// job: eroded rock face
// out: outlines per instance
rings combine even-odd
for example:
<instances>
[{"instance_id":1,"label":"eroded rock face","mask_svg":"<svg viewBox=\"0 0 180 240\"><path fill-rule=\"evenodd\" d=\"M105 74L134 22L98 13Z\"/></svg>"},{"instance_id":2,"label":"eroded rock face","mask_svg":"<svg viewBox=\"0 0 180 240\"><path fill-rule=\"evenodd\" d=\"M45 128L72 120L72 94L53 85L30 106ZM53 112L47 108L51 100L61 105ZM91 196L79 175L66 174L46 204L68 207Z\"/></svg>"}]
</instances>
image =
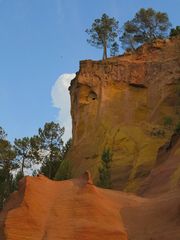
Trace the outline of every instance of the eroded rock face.
<instances>
[{"instance_id":1,"label":"eroded rock face","mask_svg":"<svg viewBox=\"0 0 180 240\"><path fill-rule=\"evenodd\" d=\"M110 190L101 189L94 186L88 173L79 178L58 182L47 179L43 176L35 177L26 177L21 181L19 191L12 194L4 209L0 214L0 240L62 240L66 239L71 240L138 240L157 240L161 239L166 240L180 240L180 194L179 189L161 195L148 198L142 198L131 194Z\"/></svg>"},{"instance_id":2,"label":"eroded rock face","mask_svg":"<svg viewBox=\"0 0 180 240\"><path fill-rule=\"evenodd\" d=\"M98 167L100 163L102 153L105 148L109 148L113 152L112 171L112 180L113 188L118 189L125 189L131 191L137 191L143 179L149 174L155 163L158 150L169 138L172 132L172 126L164 127L164 119L171 116L174 126L179 120L179 115L177 112L179 98L176 92L177 87L180 82L180 39L174 39L165 41L157 41L152 46L145 45L139 49L136 53L108 59L105 61L93 61L89 60L80 62L80 69L72 83L70 88L71 100L71 111L73 123L73 145L67 157L73 168L73 176L80 176L86 169L90 169L96 182L98 175Z\"/></svg>"},{"instance_id":3,"label":"eroded rock face","mask_svg":"<svg viewBox=\"0 0 180 240\"><path fill-rule=\"evenodd\" d=\"M146 196L161 195L162 193L170 191L178 187L180 187L180 134L175 133L167 143L160 148L157 156L156 165L153 169L149 175L145 180L141 186L139 190L139 194Z\"/></svg>"},{"instance_id":4,"label":"eroded rock face","mask_svg":"<svg viewBox=\"0 0 180 240\"><path fill-rule=\"evenodd\" d=\"M26 239L31 240L59 240L63 239L74 240L76 239L81 240L89 239L98 240L102 239L127 240L127 234L123 225L119 212L120 208L117 199L113 200L111 196L107 197L104 193L93 185L86 173L82 178L59 182L49 180L43 176L35 177L26 177L21 184L20 191L15 195L18 195L20 200L18 205L16 200L18 197L13 195L0 216L1 228L1 232L3 235L3 240L22 240ZM23 198L19 197L23 194ZM0 239L2 240L2 234Z\"/></svg>"}]
</instances>

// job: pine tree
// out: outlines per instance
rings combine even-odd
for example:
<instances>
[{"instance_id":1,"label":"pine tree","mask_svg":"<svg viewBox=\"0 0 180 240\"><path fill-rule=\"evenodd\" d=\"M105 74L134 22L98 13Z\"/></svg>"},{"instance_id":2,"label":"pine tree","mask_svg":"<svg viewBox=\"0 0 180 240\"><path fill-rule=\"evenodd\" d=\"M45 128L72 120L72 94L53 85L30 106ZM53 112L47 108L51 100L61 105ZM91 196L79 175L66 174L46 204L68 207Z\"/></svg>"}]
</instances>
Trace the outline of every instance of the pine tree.
<instances>
[{"instance_id":1,"label":"pine tree","mask_svg":"<svg viewBox=\"0 0 180 240\"><path fill-rule=\"evenodd\" d=\"M86 31L90 37L87 41L93 46L97 47L98 48L103 48L103 58L104 60L107 59L107 48L111 47L111 44L114 43L115 39L117 38L119 29L118 22L115 18L111 18L106 14L104 13L100 19L95 19L90 29L87 29Z\"/></svg>"},{"instance_id":2,"label":"pine tree","mask_svg":"<svg viewBox=\"0 0 180 240\"><path fill-rule=\"evenodd\" d=\"M162 12L158 12L151 8L146 9L142 8L135 14L135 16L132 20L128 21L124 24L123 29L122 35L120 38L121 44L122 42L122 47L126 49L130 49L134 50L140 45L147 42L150 43L154 40L159 38L162 39L168 36L168 31L171 25L167 14Z\"/></svg>"},{"instance_id":3,"label":"pine tree","mask_svg":"<svg viewBox=\"0 0 180 240\"><path fill-rule=\"evenodd\" d=\"M26 169L31 167L33 159L32 149L30 139L31 138L25 137L21 139L15 139L14 143L14 147L16 152L16 160L18 164L21 169L20 171L22 176L24 175L24 168L26 168Z\"/></svg>"},{"instance_id":4,"label":"pine tree","mask_svg":"<svg viewBox=\"0 0 180 240\"><path fill-rule=\"evenodd\" d=\"M51 179L55 176L57 170L62 160L62 154L63 142L62 137L64 133L64 128L60 127L59 123L50 122L45 124L43 129L39 128L39 132L40 150L42 154L42 166L40 170L42 173Z\"/></svg>"},{"instance_id":5,"label":"pine tree","mask_svg":"<svg viewBox=\"0 0 180 240\"><path fill-rule=\"evenodd\" d=\"M7 134L6 136L4 129L0 128L0 208L2 208L6 199L7 199L9 195L13 190L13 179L12 170L16 169L18 167L15 161L16 154L11 144L6 138Z\"/></svg>"},{"instance_id":6,"label":"pine tree","mask_svg":"<svg viewBox=\"0 0 180 240\"><path fill-rule=\"evenodd\" d=\"M119 52L119 46L117 42L114 42L111 47L110 51L110 55L113 56L117 56Z\"/></svg>"},{"instance_id":7,"label":"pine tree","mask_svg":"<svg viewBox=\"0 0 180 240\"><path fill-rule=\"evenodd\" d=\"M180 36L180 26L176 26L176 27L171 29L170 33L170 37Z\"/></svg>"}]
</instances>

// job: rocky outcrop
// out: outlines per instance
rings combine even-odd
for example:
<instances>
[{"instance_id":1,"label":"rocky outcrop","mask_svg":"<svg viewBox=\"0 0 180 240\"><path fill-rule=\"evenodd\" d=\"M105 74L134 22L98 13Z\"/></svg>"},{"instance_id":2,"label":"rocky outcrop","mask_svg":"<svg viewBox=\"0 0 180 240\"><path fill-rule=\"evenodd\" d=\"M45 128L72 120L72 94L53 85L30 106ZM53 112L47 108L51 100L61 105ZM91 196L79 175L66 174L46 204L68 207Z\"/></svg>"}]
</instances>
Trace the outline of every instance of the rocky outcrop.
<instances>
[{"instance_id":1,"label":"rocky outcrop","mask_svg":"<svg viewBox=\"0 0 180 240\"><path fill-rule=\"evenodd\" d=\"M26 177L20 183L20 187L18 192L12 194L4 209L0 214L0 240L61 240L65 239L72 240L131 240L157 240L161 239L166 240L180 240L180 230L179 226L180 222L180 194L179 189L169 193L164 194L159 197L143 198L131 194L110 190L101 189L94 186L89 173L85 173L81 178L58 182L50 180L41 175L38 177Z\"/></svg>"},{"instance_id":2,"label":"rocky outcrop","mask_svg":"<svg viewBox=\"0 0 180 240\"><path fill-rule=\"evenodd\" d=\"M64 239L73 240L77 239L80 240L91 239L95 240L102 239L116 239L127 240L127 234L123 225L119 212L121 204L117 204L117 199L113 199L111 195L95 187L87 172L83 176L78 179L58 182L49 180L43 176L35 177L26 177L20 184L21 186L19 192L13 194L0 216L1 228L1 233L4 233L0 237L1 240L22 240L26 239L31 240L56 240ZM19 199L18 205L17 203L17 199Z\"/></svg>"},{"instance_id":3,"label":"rocky outcrop","mask_svg":"<svg viewBox=\"0 0 180 240\"><path fill-rule=\"evenodd\" d=\"M156 165L153 169L149 175L142 184L139 190L139 194L142 195L147 196L160 195L164 193L180 187L180 134L175 133L167 143L160 148L157 156Z\"/></svg>"},{"instance_id":4,"label":"rocky outcrop","mask_svg":"<svg viewBox=\"0 0 180 240\"><path fill-rule=\"evenodd\" d=\"M114 189L124 189L130 191L137 191L143 180L150 172L156 163L156 158L159 147L163 145L170 137L173 128L179 120L179 109L178 111L179 96L177 93L177 88L180 83L180 39L173 39L164 41L159 40L150 45L146 44L134 53L128 53L118 57L110 58L105 61L93 61L89 60L80 62L80 69L75 78L71 83L70 91L71 97L71 110L73 126L73 145L68 155L66 160L70 162L74 176L80 176L87 168L91 171L95 182L98 177L98 170L101 160L101 156L105 148L109 148L113 154L112 165L111 169L112 173L112 185ZM170 116L171 120L171 125L167 126L166 121Z\"/></svg>"}]
</instances>

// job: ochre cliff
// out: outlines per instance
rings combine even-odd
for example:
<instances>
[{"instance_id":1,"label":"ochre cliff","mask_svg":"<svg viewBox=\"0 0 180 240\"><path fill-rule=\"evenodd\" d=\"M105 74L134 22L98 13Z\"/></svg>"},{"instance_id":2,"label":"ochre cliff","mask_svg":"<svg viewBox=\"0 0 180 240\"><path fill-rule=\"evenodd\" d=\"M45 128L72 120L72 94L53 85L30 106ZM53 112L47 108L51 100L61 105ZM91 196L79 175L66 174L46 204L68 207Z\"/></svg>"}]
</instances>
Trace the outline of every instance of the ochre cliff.
<instances>
[{"instance_id":1,"label":"ochre cliff","mask_svg":"<svg viewBox=\"0 0 180 240\"><path fill-rule=\"evenodd\" d=\"M104 61L93 61L89 60L80 62L80 69L70 86L71 102L71 111L73 123L73 144L57 174L67 167L72 170L72 174L78 178L58 182L50 180L41 175L34 177L25 177L20 181L19 190L11 195L4 208L0 213L0 240L86 240L179 240L180 236L180 38L165 41L159 40L150 45L146 44L134 53L128 53L122 56L111 58ZM98 178L98 168L101 163L101 157L103 150L108 148L112 153L111 173L112 179L112 188L136 192L140 195L112 190L102 189L95 186L87 169L91 171L95 184Z\"/></svg>"},{"instance_id":2,"label":"ochre cliff","mask_svg":"<svg viewBox=\"0 0 180 240\"><path fill-rule=\"evenodd\" d=\"M27 177L21 180L19 191L12 194L4 209L0 214L0 240L61 240L65 239L72 240L148 240L157 240L161 239L166 240L180 240L180 192L178 188L170 192L166 192L160 196L155 195L149 198L145 197L141 198L131 194L110 190L101 189L94 186L89 176L87 171L82 177L60 182L49 180L43 176L35 177Z\"/></svg>"},{"instance_id":3,"label":"ochre cliff","mask_svg":"<svg viewBox=\"0 0 180 240\"><path fill-rule=\"evenodd\" d=\"M80 69L75 78L71 83L70 89L71 101L71 109L73 128L73 145L66 159L71 164L72 168L73 176L80 176L86 169L90 170L96 183L98 177L98 168L100 164L102 152L105 148L109 148L113 153L111 172L112 170L112 185L114 189L123 189L129 191L137 191L145 177L147 177L152 169L156 164L158 150L163 144L169 140L175 126L178 122L180 118L179 112L179 96L176 92L180 85L180 38L163 41L159 39L151 45L146 44L140 48L134 53L128 53L118 57L109 58L105 61L93 61L89 60L80 62ZM166 121L171 118L171 125L167 126Z\"/></svg>"},{"instance_id":4,"label":"ochre cliff","mask_svg":"<svg viewBox=\"0 0 180 240\"><path fill-rule=\"evenodd\" d=\"M180 132L179 134L175 133L167 143L160 148L157 155L156 164L153 169L149 175L145 180L141 186L139 190L139 194L142 195L146 196L159 195L163 194L165 192L171 191L175 189L180 186Z\"/></svg>"}]
</instances>

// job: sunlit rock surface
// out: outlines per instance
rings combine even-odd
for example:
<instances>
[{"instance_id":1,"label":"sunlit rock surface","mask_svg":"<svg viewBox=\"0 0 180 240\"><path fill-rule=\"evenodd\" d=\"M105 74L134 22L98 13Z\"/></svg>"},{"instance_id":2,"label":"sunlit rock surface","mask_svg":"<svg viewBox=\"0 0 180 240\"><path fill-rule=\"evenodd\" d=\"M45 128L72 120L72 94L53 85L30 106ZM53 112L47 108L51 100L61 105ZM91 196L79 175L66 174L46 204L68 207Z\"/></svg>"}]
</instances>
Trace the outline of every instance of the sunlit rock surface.
<instances>
[{"instance_id":1,"label":"sunlit rock surface","mask_svg":"<svg viewBox=\"0 0 180 240\"><path fill-rule=\"evenodd\" d=\"M94 181L97 181L98 175L98 168L100 164L103 149L108 148L113 152L112 167L112 185L114 189L126 190L136 192L144 180L156 164L157 153L160 147L169 140L174 127L180 119L178 107L179 98L177 93L177 89L180 83L180 38L163 41L159 39L151 45L146 44L142 47L132 54L128 53L118 57L110 58L105 61L93 61L89 60L80 62L80 69L75 78L71 83L70 91L71 97L71 109L73 124L73 145L66 159L70 162L73 170L73 176L79 176L87 169L91 170ZM164 122L167 117L171 118L173 123L172 126L166 127Z\"/></svg>"},{"instance_id":2,"label":"sunlit rock surface","mask_svg":"<svg viewBox=\"0 0 180 240\"><path fill-rule=\"evenodd\" d=\"M157 240L161 239L166 240L180 240L180 193L178 189L163 194L154 196L149 198L145 197L141 198L131 194L111 190L107 190L98 188L93 185L87 172L81 178L58 182L49 180L43 176L35 177L26 177L20 183L20 187L19 192L12 194L4 209L0 214L0 240L62 240L66 239L71 240L149 240Z\"/></svg>"}]
</instances>

